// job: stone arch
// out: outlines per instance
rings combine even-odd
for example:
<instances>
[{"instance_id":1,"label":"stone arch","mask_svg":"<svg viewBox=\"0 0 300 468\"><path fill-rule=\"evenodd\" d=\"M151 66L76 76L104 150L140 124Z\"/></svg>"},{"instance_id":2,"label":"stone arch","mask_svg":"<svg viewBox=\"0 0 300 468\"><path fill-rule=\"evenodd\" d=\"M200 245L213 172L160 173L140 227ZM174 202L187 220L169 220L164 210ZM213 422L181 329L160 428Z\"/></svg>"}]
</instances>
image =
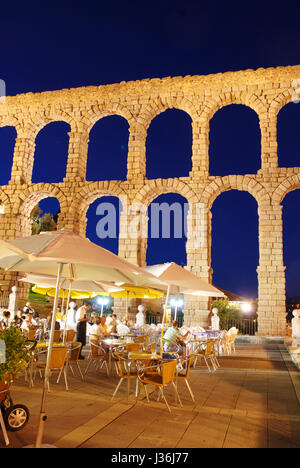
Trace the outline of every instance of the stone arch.
<instances>
[{"instance_id":1,"label":"stone arch","mask_svg":"<svg viewBox=\"0 0 300 468\"><path fill-rule=\"evenodd\" d=\"M258 292L257 273L257 268L259 264L261 249L260 243L263 234L260 234L259 205L257 198L250 191L235 187L221 192L214 199L210 209L208 220L209 254L209 266L213 275L213 282L221 287L231 291L238 292L239 286L246 292L248 281L253 294L257 297ZM220 273L228 268L228 279L224 278ZM224 234L220 236L220 232Z\"/></svg>"},{"instance_id":2,"label":"stone arch","mask_svg":"<svg viewBox=\"0 0 300 468\"><path fill-rule=\"evenodd\" d=\"M267 107L265 103L255 94L251 94L246 92L234 93L234 94L219 91L214 98L209 97L204 100L202 110L200 114L200 119L204 125L205 121L208 127L209 122L216 112L222 108L232 104L237 104L244 105L251 108L252 110L256 112L259 117L267 112Z\"/></svg>"},{"instance_id":3,"label":"stone arch","mask_svg":"<svg viewBox=\"0 0 300 468\"><path fill-rule=\"evenodd\" d=\"M70 140L69 138L71 127L68 122L61 120L51 120L39 130L36 136L35 141L32 170L31 181L36 183L49 181L47 182L55 183L62 182L66 175ZM51 170L47 166L47 157L51 157L52 163L52 167L56 169L55 173L51 174ZM52 153L48 153L50 147Z\"/></svg>"},{"instance_id":4,"label":"stone arch","mask_svg":"<svg viewBox=\"0 0 300 468\"><path fill-rule=\"evenodd\" d=\"M148 206L154 199L160 195L168 193L176 193L186 198L189 204L199 201L198 197L195 192L190 186L190 185L178 179L158 179L150 181L140 189L137 193L134 198L133 203L142 203Z\"/></svg>"},{"instance_id":5,"label":"stone arch","mask_svg":"<svg viewBox=\"0 0 300 468\"><path fill-rule=\"evenodd\" d=\"M216 178L208 185L206 187L202 193L200 199L210 208L217 197L222 193L226 191L233 190L237 190L249 192L256 200L258 204L262 203L266 205L270 203L270 196L267 190L258 182L255 179L248 176L231 175L228 176Z\"/></svg>"},{"instance_id":6,"label":"stone arch","mask_svg":"<svg viewBox=\"0 0 300 468\"><path fill-rule=\"evenodd\" d=\"M158 178L173 177L188 177L192 168L194 137L195 129L190 114L185 111L177 107L170 108L168 107L161 112L152 119L147 131L145 142L145 162L146 176L149 180Z\"/></svg>"},{"instance_id":7,"label":"stone arch","mask_svg":"<svg viewBox=\"0 0 300 468\"><path fill-rule=\"evenodd\" d=\"M145 258L146 264L152 264L173 261L183 265L187 265L187 243L189 235L185 228L189 225L189 215L191 207L186 197L179 193L169 189L168 192L157 194L147 207L147 215L144 221L145 235L147 231L147 237L145 240Z\"/></svg>"},{"instance_id":8,"label":"stone arch","mask_svg":"<svg viewBox=\"0 0 300 468\"><path fill-rule=\"evenodd\" d=\"M294 174L284 179L278 186L274 191L272 195L272 204L280 204L288 193L294 190L296 190L300 188L300 168L298 174Z\"/></svg>"},{"instance_id":9,"label":"stone arch","mask_svg":"<svg viewBox=\"0 0 300 468\"><path fill-rule=\"evenodd\" d=\"M155 98L152 98L149 102L145 107L141 109L139 116L143 122L143 125L146 130L148 130L152 120L167 109L174 109L181 110L187 113L191 117L192 121L199 119L199 114L193 103L186 98L180 98L177 96L172 97L170 96L159 96Z\"/></svg>"},{"instance_id":10,"label":"stone arch","mask_svg":"<svg viewBox=\"0 0 300 468\"><path fill-rule=\"evenodd\" d=\"M73 115L67 112L59 107L52 106L48 106L43 110L36 111L29 114L26 120L27 128L31 128L32 136L35 139L37 135L44 127L50 123L62 121L70 125L71 130L76 129L78 124L76 120Z\"/></svg>"},{"instance_id":11,"label":"stone arch","mask_svg":"<svg viewBox=\"0 0 300 468\"><path fill-rule=\"evenodd\" d=\"M22 237L31 235L31 221L30 216L33 209L42 199L50 197L57 198L62 212L67 210L67 197L56 185L40 183L29 187L20 194L14 205L14 211L17 217L16 224L16 237Z\"/></svg>"},{"instance_id":12,"label":"stone arch","mask_svg":"<svg viewBox=\"0 0 300 468\"><path fill-rule=\"evenodd\" d=\"M127 119L119 114L112 113L104 115L94 123L93 127L90 129L87 149L86 172L85 177L87 181L106 180L125 180L127 176L130 132L130 125ZM101 160L101 171L99 163Z\"/></svg>"},{"instance_id":13,"label":"stone arch","mask_svg":"<svg viewBox=\"0 0 300 468\"><path fill-rule=\"evenodd\" d=\"M114 103L109 106L108 104L102 104L98 103L97 105L92 105L90 109L84 111L79 123L84 125L89 133L96 122L100 120L105 117L113 115L118 115L126 119L130 127L135 120L129 109L124 106L120 104L114 104Z\"/></svg>"},{"instance_id":14,"label":"stone arch","mask_svg":"<svg viewBox=\"0 0 300 468\"><path fill-rule=\"evenodd\" d=\"M74 198L69 210L69 214L75 218L77 223L75 223L78 227L78 231L81 235L85 237L86 232L86 213L91 203L92 203L98 198L105 196L113 196L118 198L126 203L127 197L126 192L122 189L118 183L113 181L108 183L107 181L101 181L99 182L91 183L83 188Z\"/></svg>"},{"instance_id":15,"label":"stone arch","mask_svg":"<svg viewBox=\"0 0 300 468\"><path fill-rule=\"evenodd\" d=\"M287 104L292 101L293 90L291 89L286 89L286 90L277 95L270 103L269 108L269 114L271 118L277 118L277 116L280 110Z\"/></svg>"}]
</instances>

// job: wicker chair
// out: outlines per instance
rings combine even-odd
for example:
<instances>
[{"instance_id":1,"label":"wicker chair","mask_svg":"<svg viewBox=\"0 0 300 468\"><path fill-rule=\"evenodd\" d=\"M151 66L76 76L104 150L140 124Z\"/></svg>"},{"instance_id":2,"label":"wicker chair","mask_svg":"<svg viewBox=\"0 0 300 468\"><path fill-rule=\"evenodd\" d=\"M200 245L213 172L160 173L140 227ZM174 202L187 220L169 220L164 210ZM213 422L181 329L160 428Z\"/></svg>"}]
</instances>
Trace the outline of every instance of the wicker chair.
<instances>
[{"instance_id":1,"label":"wicker chair","mask_svg":"<svg viewBox=\"0 0 300 468\"><path fill-rule=\"evenodd\" d=\"M84 380L84 378L81 369L79 365L79 357L82 345L82 343L80 342L72 342L71 345L67 359L67 363L66 364L70 369L72 373L73 376L75 376L72 366L74 364L77 368L82 380Z\"/></svg>"},{"instance_id":2,"label":"wicker chair","mask_svg":"<svg viewBox=\"0 0 300 468\"><path fill-rule=\"evenodd\" d=\"M188 381L189 377L191 364L194 357L195 356L191 355L190 356L186 358L182 361L181 362L183 368L177 374L177 382L181 380L183 380L186 384L190 394L193 402L195 402L195 398Z\"/></svg>"},{"instance_id":3,"label":"wicker chair","mask_svg":"<svg viewBox=\"0 0 300 468\"><path fill-rule=\"evenodd\" d=\"M144 367L139 369L137 373L139 383L142 385L145 390L148 403L149 401L149 396L147 390L147 385L152 385L158 388L159 394L163 399L170 413L171 413L171 409L165 397L164 390L167 385L171 384L175 391L175 395L179 402L182 407L182 405L176 386L175 382L176 378L176 369L177 361L173 360L168 362L164 363L159 366Z\"/></svg>"},{"instance_id":4,"label":"wicker chair","mask_svg":"<svg viewBox=\"0 0 300 468\"><path fill-rule=\"evenodd\" d=\"M128 353L131 352L139 352L141 350L142 344L138 342L139 343L128 343L126 344L126 348L125 348Z\"/></svg>"},{"instance_id":5,"label":"wicker chair","mask_svg":"<svg viewBox=\"0 0 300 468\"><path fill-rule=\"evenodd\" d=\"M50 377L53 372L59 372L59 377L58 375L57 384L63 371L64 375L66 390L68 390L67 372L67 368L65 365L68 352L68 347L56 347L52 348L51 355L49 370L50 370ZM42 371L45 371L46 367L46 362L39 362L39 359L36 363L36 368L35 375L38 370L41 376ZM38 355L38 360L41 356L46 355L47 351L44 351ZM48 389L50 392L50 385L48 379Z\"/></svg>"},{"instance_id":6,"label":"wicker chair","mask_svg":"<svg viewBox=\"0 0 300 468\"><path fill-rule=\"evenodd\" d=\"M114 352L113 355L116 360L117 366L117 372L120 379L113 394L112 399L113 400L117 393L123 381L129 379L135 379L136 381L136 398L138 394L138 385L137 370L136 368L132 369L131 368L129 373L128 370L128 360L123 354L118 352Z\"/></svg>"},{"instance_id":7,"label":"wicker chair","mask_svg":"<svg viewBox=\"0 0 300 468\"><path fill-rule=\"evenodd\" d=\"M90 341L90 353L88 357L88 364L84 373L86 375L89 369L91 364L93 363L96 369L101 369L104 365L106 368L107 375L109 375L109 370L108 361L109 359L108 354L99 343L99 342L95 340L91 340L93 341Z\"/></svg>"},{"instance_id":8,"label":"wicker chair","mask_svg":"<svg viewBox=\"0 0 300 468\"><path fill-rule=\"evenodd\" d=\"M217 370L220 366L217 360L215 352L215 342L211 340L210 340L203 342L199 342L198 345L193 353L193 354L195 358L193 368L194 366L195 369L198 358L203 358L206 364L209 371L209 372ZM212 367L212 371L210 366L208 361L210 361Z\"/></svg>"}]
</instances>

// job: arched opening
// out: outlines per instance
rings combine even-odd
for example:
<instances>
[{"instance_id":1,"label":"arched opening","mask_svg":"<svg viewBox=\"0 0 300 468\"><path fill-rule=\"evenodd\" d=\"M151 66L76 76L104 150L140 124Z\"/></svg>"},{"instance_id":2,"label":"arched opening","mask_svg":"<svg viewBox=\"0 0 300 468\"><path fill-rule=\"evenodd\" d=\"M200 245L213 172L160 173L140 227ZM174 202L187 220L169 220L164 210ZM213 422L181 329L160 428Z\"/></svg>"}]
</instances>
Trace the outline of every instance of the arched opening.
<instances>
[{"instance_id":1,"label":"arched opening","mask_svg":"<svg viewBox=\"0 0 300 468\"><path fill-rule=\"evenodd\" d=\"M60 212L60 204L57 198L53 197L50 193L43 191L39 192L34 192L28 196L21 206L17 217L16 230L16 237L25 237L34 234L38 234L42 231L49 230L57 230L57 224Z\"/></svg>"},{"instance_id":2,"label":"arched opening","mask_svg":"<svg viewBox=\"0 0 300 468\"><path fill-rule=\"evenodd\" d=\"M193 140L192 129L192 119L186 112L176 109L168 109L153 119L149 127L146 142L146 177L149 179L178 177L187 177L192 169L192 144Z\"/></svg>"},{"instance_id":3,"label":"arched opening","mask_svg":"<svg viewBox=\"0 0 300 468\"><path fill-rule=\"evenodd\" d=\"M287 308L289 312L289 319L293 318L291 312L300 301L299 268L300 270L300 247L299 243L300 229L300 221L298 218L298 213L300 201L300 190L294 190L286 195L282 202L283 210L282 216L283 220L283 252L284 264L286 268L286 292Z\"/></svg>"},{"instance_id":4,"label":"arched opening","mask_svg":"<svg viewBox=\"0 0 300 468\"><path fill-rule=\"evenodd\" d=\"M186 247L187 235L187 215L189 206L187 200L181 195L174 193L169 193L158 196L149 206L147 215L149 219L148 224L148 238L146 258L147 265L158 264L168 262L174 262L183 266L187 263Z\"/></svg>"},{"instance_id":5,"label":"arched opening","mask_svg":"<svg viewBox=\"0 0 300 468\"><path fill-rule=\"evenodd\" d=\"M249 299L256 299L258 288L257 272L256 271L259 261L258 224L257 201L248 193L235 190L231 190L218 196L212 207L212 246L211 253L213 273L213 284L226 290L233 293Z\"/></svg>"},{"instance_id":6,"label":"arched opening","mask_svg":"<svg viewBox=\"0 0 300 468\"><path fill-rule=\"evenodd\" d=\"M129 125L126 119L118 115L110 115L99 120L93 127L90 132L87 161L87 169L86 178L88 181L111 180L126 180L127 174L127 162L129 131Z\"/></svg>"},{"instance_id":7,"label":"arched opening","mask_svg":"<svg viewBox=\"0 0 300 468\"><path fill-rule=\"evenodd\" d=\"M0 127L0 185L7 185L9 181L11 176L11 172L13 161L14 150L17 134L15 127L11 126L7 126L3 127Z\"/></svg>"},{"instance_id":8,"label":"arched opening","mask_svg":"<svg viewBox=\"0 0 300 468\"><path fill-rule=\"evenodd\" d=\"M292 102L283 107L278 114L277 123L278 158L278 167L300 167L300 147L299 143L300 123L300 105Z\"/></svg>"},{"instance_id":9,"label":"arched opening","mask_svg":"<svg viewBox=\"0 0 300 468\"><path fill-rule=\"evenodd\" d=\"M110 196L103 196L96 199L94 202L90 204L86 214L87 219L86 232L86 237L96 244L118 255L119 245L120 217L122 210L122 205L118 197Z\"/></svg>"},{"instance_id":10,"label":"arched opening","mask_svg":"<svg viewBox=\"0 0 300 468\"><path fill-rule=\"evenodd\" d=\"M209 146L209 174L215 176L224 176L232 174L243 175L256 173L261 167L261 135L258 116L255 111L244 105L232 104L219 109L210 121Z\"/></svg>"},{"instance_id":11,"label":"arched opening","mask_svg":"<svg viewBox=\"0 0 300 468\"><path fill-rule=\"evenodd\" d=\"M32 234L39 234L40 232L57 230L57 224L58 218L60 211L60 205L58 200L54 197L48 197L42 199L33 209L31 213L31 218L33 222L32 227Z\"/></svg>"},{"instance_id":12,"label":"arched opening","mask_svg":"<svg viewBox=\"0 0 300 468\"><path fill-rule=\"evenodd\" d=\"M66 175L66 171L68 155L69 139L70 125L62 121L48 123L43 129L42 128L36 137L36 144L33 167L32 179L32 183L47 182L53 183L58 182L62 182Z\"/></svg>"}]
</instances>

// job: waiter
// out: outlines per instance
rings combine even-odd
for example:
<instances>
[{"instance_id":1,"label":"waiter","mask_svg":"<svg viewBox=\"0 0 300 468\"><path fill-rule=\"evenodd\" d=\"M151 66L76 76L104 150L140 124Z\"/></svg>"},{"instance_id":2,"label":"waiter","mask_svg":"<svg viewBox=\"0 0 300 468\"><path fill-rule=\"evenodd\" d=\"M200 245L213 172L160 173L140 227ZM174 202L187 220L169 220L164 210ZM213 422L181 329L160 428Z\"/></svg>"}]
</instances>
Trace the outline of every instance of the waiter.
<instances>
[{"instance_id":1,"label":"waiter","mask_svg":"<svg viewBox=\"0 0 300 468\"><path fill-rule=\"evenodd\" d=\"M82 344L80 352L79 359L85 359L82 355L82 350L86 343L86 335L87 323L90 319L87 317L87 313L91 307L90 304L84 304L77 310L76 314L77 334L77 342L79 342Z\"/></svg>"}]
</instances>

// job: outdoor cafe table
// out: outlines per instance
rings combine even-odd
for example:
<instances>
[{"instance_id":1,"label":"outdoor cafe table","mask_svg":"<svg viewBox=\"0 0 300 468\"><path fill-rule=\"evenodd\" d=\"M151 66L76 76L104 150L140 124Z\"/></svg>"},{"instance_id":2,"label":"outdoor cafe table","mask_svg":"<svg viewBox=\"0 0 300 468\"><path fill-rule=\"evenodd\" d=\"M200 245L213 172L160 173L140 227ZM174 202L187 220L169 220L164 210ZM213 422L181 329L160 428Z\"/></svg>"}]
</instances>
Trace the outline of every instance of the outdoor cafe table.
<instances>
[{"instance_id":1,"label":"outdoor cafe table","mask_svg":"<svg viewBox=\"0 0 300 468\"><path fill-rule=\"evenodd\" d=\"M110 376L112 364L112 355L114 348L125 346L127 342L125 341L127 340L121 340L115 339L108 338L100 340L100 344L105 344L106 347L108 347L108 353L109 357L108 364L108 376Z\"/></svg>"}]
</instances>

